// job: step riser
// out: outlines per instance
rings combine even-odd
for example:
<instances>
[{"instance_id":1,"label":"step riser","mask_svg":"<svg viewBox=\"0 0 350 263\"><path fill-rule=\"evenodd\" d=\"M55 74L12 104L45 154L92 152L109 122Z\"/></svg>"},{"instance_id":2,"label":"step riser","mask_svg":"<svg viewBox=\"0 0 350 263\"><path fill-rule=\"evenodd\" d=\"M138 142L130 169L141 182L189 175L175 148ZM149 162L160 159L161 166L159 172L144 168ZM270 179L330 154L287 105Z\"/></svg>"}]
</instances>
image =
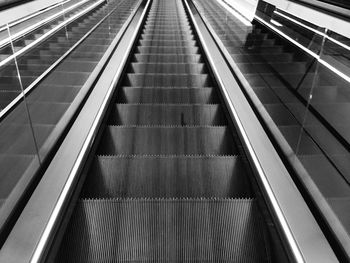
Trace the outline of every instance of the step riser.
<instances>
[{"instance_id":1,"label":"step riser","mask_svg":"<svg viewBox=\"0 0 350 263\"><path fill-rule=\"evenodd\" d=\"M97 157L93 164L85 183L83 196L86 198L105 198L124 197L153 198L166 197L170 198L177 197L229 197L251 197L249 189L248 180L243 161L239 157L195 158L182 157L154 158L137 158L125 158Z\"/></svg>"},{"instance_id":2,"label":"step riser","mask_svg":"<svg viewBox=\"0 0 350 263\"><path fill-rule=\"evenodd\" d=\"M109 126L105 131L97 153L103 155L119 154L136 155L209 155L230 155L239 153L227 128L219 127L212 128L208 127L198 128L160 128L156 127L134 128L126 128L115 126Z\"/></svg>"},{"instance_id":3,"label":"step riser","mask_svg":"<svg viewBox=\"0 0 350 263\"><path fill-rule=\"evenodd\" d=\"M191 63L176 63L156 63L158 64L150 63L132 63L130 69L129 67L129 72L132 73L150 73L171 74L203 74L207 73L205 69L204 64L195 63L189 64Z\"/></svg>"},{"instance_id":4,"label":"step riser","mask_svg":"<svg viewBox=\"0 0 350 263\"><path fill-rule=\"evenodd\" d=\"M176 125L181 126L192 125L226 125L225 116L220 107L216 105L206 106L199 105L195 106L187 105L188 106L152 105L137 105L119 104L112 110L109 122L110 125Z\"/></svg>"},{"instance_id":5,"label":"step riser","mask_svg":"<svg viewBox=\"0 0 350 263\"><path fill-rule=\"evenodd\" d=\"M201 55L189 55L177 54L179 55L171 54L162 55L158 54L147 55L141 54L135 54L134 57L133 61L135 62L146 63L202 63L203 61Z\"/></svg>"},{"instance_id":6,"label":"step riser","mask_svg":"<svg viewBox=\"0 0 350 263\"><path fill-rule=\"evenodd\" d=\"M175 87L167 88L163 87L159 88L140 88L124 87L121 91L117 98L117 102L124 103L195 103L199 104L218 103L219 101L216 94L212 88L173 88Z\"/></svg>"},{"instance_id":7,"label":"step riser","mask_svg":"<svg viewBox=\"0 0 350 263\"><path fill-rule=\"evenodd\" d=\"M149 54L149 53L154 54L198 54L199 52L199 48L197 47L177 47L159 46L138 46L136 49L136 53L140 53Z\"/></svg>"},{"instance_id":8,"label":"step riser","mask_svg":"<svg viewBox=\"0 0 350 263\"><path fill-rule=\"evenodd\" d=\"M128 74L128 76L124 83L125 86L136 86L140 87L143 86L149 87L160 86L165 87L169 86L174 87L206 87L211 86L210 76L204 74L198 75L176 75L162 74L164 75L156 74L149 74L145 75L141 74Z\"/></svg>"}]
</instances>

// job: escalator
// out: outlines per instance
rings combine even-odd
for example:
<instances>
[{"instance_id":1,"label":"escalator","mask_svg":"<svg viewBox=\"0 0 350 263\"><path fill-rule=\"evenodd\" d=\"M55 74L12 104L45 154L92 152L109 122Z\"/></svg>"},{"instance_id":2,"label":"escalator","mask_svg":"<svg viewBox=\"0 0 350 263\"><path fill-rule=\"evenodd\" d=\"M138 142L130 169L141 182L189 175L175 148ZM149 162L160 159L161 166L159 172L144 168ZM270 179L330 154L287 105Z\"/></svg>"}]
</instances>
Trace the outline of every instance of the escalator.
<instances>
[{"instance_id":1,"label":"escalator","mask_svg":"<svg viewBox=\"0 0 350 263\"><path fill-rule=\"evenodd\" d=\"M79 12L83 12L92 3L86 3L69 12L63 17L61 16L24 35L12 40L7 44L0 48L0 82L1 80L0 88L1 92L0 103L0 110L4 109L25 90L29 87L58 60L67 52L100 20L106 15L107 8L106 4L101 4L86 13L79 16L74 20L64 26L62 26L68 19L72 19L74 15L79 15ZM89 63L91 60L84 65L85 71L89 72L96 65ZM74 64L70 68L68 64L66 72L72 72ZM54 92L69 93L59 89ZM67 98L66 101L71 102L72 99ZM64 95L57 94L57 98ZM38 90L36 93L45 93ZM23 52L24 48L29 50ZM18 74L20 77L21 82L18 79ZM95 51L91 46L91 51ZM60 71L66 71L62 68ZM55 93L51 96L55 97ZM77 69L74 73L77 74ZM28 49L32 44L33 46Z\"/></svg>"},{"instance_id":2,"label":"escalator","mask_svg":"<svg viewBox=\"0 0 350 263\"><path fill-rule=\"evenodd\" d=\"M337 262L334 254L297 188L291 179L289 173L240 87L226 60L192 2L184 0L145 0L136 2L122 0L110 19L105 19L90 36L58 66L63 69L81 74L93 59L100 67L74 119L68 124L69 128L36 187L0 250L0 262L255 262ZM42 96L56 98L56 88L44 93L40 85L28 96L38 99ZM65 78L62 74L57 78L47 78L47 84L64 86L75 79ZM119 22L128 18L127 22L121 30ZM108 56L103 55L102 49L110 51ZM62 99L71 93L62 91ZM107 2L101 9L116 2ZM50 48L56 49L56 43L51 43ZM95 73L87 73L90 79Z\"/></svg>"},{"instance_id":3,"label":"escalator","mask_svg":"<svg viewBox=\"0 0 350 263\"><path fill-rule=\"evenodd\" d=\"M348 43L348 39L331 32L323 39L319 31L311 31L305 27L293 22L297 18L285 13L272 6L258 9L256 18L249 27L233 16L227 16L227 10L214 1L198 0L195 5L206 20L222 49L231 59L235 73L239 75L245 91L259 115L276 146L293 172L293 178L305 196L336 250L344 262L350 260L349 239L350 228L348 208L350 199L349 134L349 81L333 68L342 63L344 69L350 64L347 55L349 51L337 43L338 38L344 45ZM273 15L267 16L264 10L268 10Z\"/></svg>"},{"instance_id":4,"label":"escalator","mask_svg":"<svg viewBox=\"0 0 350 263\"><path fill-rule=\"evenodd\" d=\"M23 96L5 112L0 110L0 166L2 171L0 175L0 245L3 241L10 227L15 223L17 214L42 175L42 169L49 161L65 131L71 122L85 97L90 91L92 83L101 70L104 63L103 59L115 37L122 31L123 26L132 14L138 1L116 1L100 4L94 9L89 11L49 37L19 56L12 63L0 65L0 108L5 108L18 96ZM38 30L24 37L28 39L38 34ZM24 39L11 43L16 46ZM108 24L115 24L112 30ZM42 30L47 30L48 25Z\"/></svg>"},{"instance_id":5,"label":"escalator","mask_svg":"<svg viewBox=\"0 0 350 263\"><path fill-rule=\"evenodd\" d=\"M56 258L56 262L72 262L167 261L171 262L196 261L268 262L271 258L270 243L266 224L250 184L251 171L234 128L228 119L215 83L212 77L182 2L154 0L124 76L112 105L95 154L89 167L87 177L62 241Z\"/></svg>"}]
</instances>

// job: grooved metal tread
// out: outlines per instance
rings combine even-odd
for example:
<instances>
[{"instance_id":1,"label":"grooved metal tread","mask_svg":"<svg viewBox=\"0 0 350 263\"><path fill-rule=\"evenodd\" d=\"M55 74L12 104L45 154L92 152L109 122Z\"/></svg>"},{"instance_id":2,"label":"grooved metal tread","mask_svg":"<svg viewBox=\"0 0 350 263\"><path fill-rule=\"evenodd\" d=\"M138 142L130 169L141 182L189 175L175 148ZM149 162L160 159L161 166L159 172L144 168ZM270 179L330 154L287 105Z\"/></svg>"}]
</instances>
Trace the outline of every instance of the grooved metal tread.
<instances>
[{"instance_id":1,"label":"grooved metal tread","mask_svg":"<svg viewBox=\"0 0 350 263\"><path fill-rule=\"evenodd\" d=\"M222 199L218 198L208 199L203 198L193 199L133 199L83 199L78 202L64 238L57 262L188 262L241 262L247 263L268 262L268 258L264 243L264 226L254 199Z\"/></svg>"}]
</instances>

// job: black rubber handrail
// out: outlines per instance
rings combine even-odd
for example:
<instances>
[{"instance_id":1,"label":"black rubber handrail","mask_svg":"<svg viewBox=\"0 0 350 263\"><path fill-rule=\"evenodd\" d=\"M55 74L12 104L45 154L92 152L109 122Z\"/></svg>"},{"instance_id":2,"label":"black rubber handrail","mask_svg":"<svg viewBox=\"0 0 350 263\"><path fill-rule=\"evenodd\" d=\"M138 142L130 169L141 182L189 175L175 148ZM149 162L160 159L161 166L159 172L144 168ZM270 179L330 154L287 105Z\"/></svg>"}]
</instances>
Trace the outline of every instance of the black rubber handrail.
<instances>
[{"instance_id":1,"label":"black rubber handrail","mask_svg":"<svg viewBox=\"0 0 350 263\"><path fill-rule=\"evenodd\" d=\"M302 5L310 7L326 13L344 18L347 20L350 20L350 10L349 12L350 7L350 3L348 0L346 4L341 4L340 1L336 1L332 0L333 1L328 1L322 0L324 1L316 0L290 0L292 1Z\"/></svg>"},{"instance_id":2,"label":"black rubber handrail","mask_svg":"<svg viewBox=\"0 0 350 263\"><path fill-rule=\"evenodd\" d=\"M0 3L0 11L1 11L17 6L33 1L34 0L1 0Z\"/></svg>"}]
</instances>

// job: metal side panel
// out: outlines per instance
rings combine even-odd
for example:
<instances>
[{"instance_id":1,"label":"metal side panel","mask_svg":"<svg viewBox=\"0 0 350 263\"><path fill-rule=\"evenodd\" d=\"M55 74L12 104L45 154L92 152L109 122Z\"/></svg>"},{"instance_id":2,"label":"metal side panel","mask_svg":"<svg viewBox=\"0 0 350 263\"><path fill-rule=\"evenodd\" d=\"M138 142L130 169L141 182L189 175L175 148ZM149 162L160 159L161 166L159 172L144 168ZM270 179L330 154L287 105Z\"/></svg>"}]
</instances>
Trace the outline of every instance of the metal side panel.
<instances>
[{"instance_id":1,"label":"metal side panel","mask_svg":"<svg viewBox=\"0 0 350 263\"><path fill-rule=\"evenodd\" d=\"M0 262L4 262L8 263L13 262L40 262L44 261L51 242L71 194L78 179L79 171L84 162L101 123L117 83L126 62L133 43L137 35L144 16L150 2L140 0L139 4L135 11L125 23L112 44L116 48L112 54L108 63L85 104L85 106L79 114L50 165L26 206L0 252Z\"/></svg>"},{"instance_id":2,"label":"metal side panel","mask_svg":"<svg viewBox=\"0 0 350 263\"><path fill-rule=\"evenodd\" d=\"M185 0L187 7L213 71L231 115L235 122L248 156L253 166L256 170L257 179L271 212L275 217L275 222L279 227L279 231L289 250L291 260L298 262L338 262L334 253L290 176L287 170L249 104L219 49L195 7L192 2Z\"/></svg>"}]
</instances>

